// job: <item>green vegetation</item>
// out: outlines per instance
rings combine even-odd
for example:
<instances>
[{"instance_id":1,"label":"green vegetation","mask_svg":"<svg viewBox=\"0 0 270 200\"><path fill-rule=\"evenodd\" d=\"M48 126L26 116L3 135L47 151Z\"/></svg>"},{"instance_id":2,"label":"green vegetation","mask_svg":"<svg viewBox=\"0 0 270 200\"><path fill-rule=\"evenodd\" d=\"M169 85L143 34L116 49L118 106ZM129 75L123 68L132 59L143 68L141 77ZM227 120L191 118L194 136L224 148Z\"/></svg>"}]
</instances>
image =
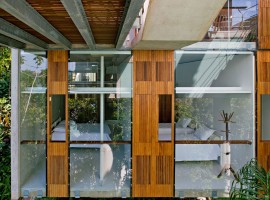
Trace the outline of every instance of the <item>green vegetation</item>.
<instances>
[{"instance_id":1,"label":"green vegetation","mask_svg":"<svg viewBox=\"0 0 270 200\"><path fill-rule=\"evenodd\" d=\"M0 47L0 75L1 73L0 80L0 195L0 200L10 199L11 191L10 185L11 181L10 179L11 177L10 172L11 174L10 159L10 114L11 110L10 99L10 80L11 68L10 70L11 64L11 52L9 48L4 47Z\"/></svg>"},{"instance_id":2,"label":"green vegetation","mask_svg":"<svg viewBox=\"0 0 270 200\"><path fill-rule=\"evenodd\" d=\"M233 181L232 186L230 193L230 198L233 199L251 199L249 200L269 199L270 193L270 171L266 172L264 168L258 164L258 162L254 159L252 159L252 160L242 167L237 174L238 179Z\"/></svg>"}]
</instances>

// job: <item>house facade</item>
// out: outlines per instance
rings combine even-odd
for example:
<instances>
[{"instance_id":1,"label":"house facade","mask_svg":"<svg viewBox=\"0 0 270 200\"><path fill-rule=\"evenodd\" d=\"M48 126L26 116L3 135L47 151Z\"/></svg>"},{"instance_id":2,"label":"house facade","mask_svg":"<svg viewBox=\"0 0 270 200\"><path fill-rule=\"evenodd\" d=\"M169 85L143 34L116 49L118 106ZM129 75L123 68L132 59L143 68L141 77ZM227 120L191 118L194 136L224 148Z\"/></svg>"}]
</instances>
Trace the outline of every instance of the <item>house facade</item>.
<instances>
[{"instance_id":1,"label":"house facade","mask_svg":"<svg viewBox=\"0 0 270 200\"><path fill-rule=\"evenodd\" d=\"M39 1L29 0L0 0L0 44L12 47L12 120L11 137L12 159L12 199L23 197L168 197L228 197L235 172L251 159L256 158L265 169L269 169L269 108L270 100L268 66L270 51L268 13L270 1L264 0L169 0L82 0L78 1L58 0Z\"/></svg>"}]
</instances>

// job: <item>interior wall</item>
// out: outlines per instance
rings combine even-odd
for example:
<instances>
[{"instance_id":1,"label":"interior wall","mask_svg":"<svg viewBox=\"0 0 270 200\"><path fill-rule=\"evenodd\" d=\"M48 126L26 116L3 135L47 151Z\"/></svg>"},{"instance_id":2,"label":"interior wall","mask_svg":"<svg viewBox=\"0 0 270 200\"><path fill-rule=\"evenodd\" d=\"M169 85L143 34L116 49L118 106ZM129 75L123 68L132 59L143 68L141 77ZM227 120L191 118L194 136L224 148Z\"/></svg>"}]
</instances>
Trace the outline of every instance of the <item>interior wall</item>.
<instances>
[{"instance_id":1,"label":"interior wall","mask_svg":"<svg viewBox=\"0 0 270 200\"><path fill-rule=\"evenodd\" d=\"M236 55L228 54L230 55L222 54L184 54L176 54L178 64L175 71L177 79L175 81L176 87L238 87L249 88L253 87L253 81L245 77L252 77L253 69L253 54Z\"/></svg>"}]
</instances>

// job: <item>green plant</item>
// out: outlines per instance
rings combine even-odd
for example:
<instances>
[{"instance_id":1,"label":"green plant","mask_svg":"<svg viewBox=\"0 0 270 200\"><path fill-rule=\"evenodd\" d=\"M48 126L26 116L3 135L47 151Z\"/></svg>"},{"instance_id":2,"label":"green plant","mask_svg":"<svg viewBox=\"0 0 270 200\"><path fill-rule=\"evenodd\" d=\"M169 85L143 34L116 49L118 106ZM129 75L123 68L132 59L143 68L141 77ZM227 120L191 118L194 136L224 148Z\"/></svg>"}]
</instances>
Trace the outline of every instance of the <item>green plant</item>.
<instances>
[{"instance_id":1,"label":"green plant","mask_svg":"<svg viewBox=\"0 0 270 200\"><path fill-rule=\"evenodd\" d=\"M10 146L8 141L6 137L3 133L0 127L0 191L1 195L0 196L0 200L3 200L10 199L11 193L11 186L10 188L11 180L11 175L10 156Z\"/></svg>"},{"instance_id":2,"label":"green plant","mask_svg":"<svg viewBox=\"0 0 270 200\"><path fill-rule=\"evenodd\" d=\"M233 181L230 193L230 199L248 199L252 200L263 199L269 199L270 191L270 171L267 173L263 167L259 165L257 161L253 158L252 160L242 167L237 173L237 179Z\"/></svg>"},{"instance_id":3,"label":"green plant","mask_svg":"<svg viewBox=\"0 0 270 200\"><path fill-rule=\"evenodd\" d=\"M5 47L0 47L0 98L6 97L10 96L10 75L11 57L11 52L9 48Z\"/></svg>"},{"instance_id":4,"label":"green plant","mask_svg":"<svg viewBox=\"0 0 270 200\"><path fill-rule=\"evenodd\" d=\"M77 122L78 123L86 123L88 122L95 123L99 120L98 115L99 112L98 107L98 99L96 98L81 98L77 97L79 98L69 98L68 102L69 106L70 120L73 120Z\"/></svg>"}]
</instances>

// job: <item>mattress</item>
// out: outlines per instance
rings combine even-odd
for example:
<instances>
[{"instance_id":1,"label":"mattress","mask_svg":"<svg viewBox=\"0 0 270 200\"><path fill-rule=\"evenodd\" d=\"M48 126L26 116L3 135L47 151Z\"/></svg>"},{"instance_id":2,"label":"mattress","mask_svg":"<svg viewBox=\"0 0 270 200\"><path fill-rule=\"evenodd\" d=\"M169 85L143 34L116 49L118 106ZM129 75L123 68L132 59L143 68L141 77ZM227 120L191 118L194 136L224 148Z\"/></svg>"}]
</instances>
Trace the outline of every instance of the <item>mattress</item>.
<instances>
[{"instance_id":1,"label":"mattress","mask_svg":"<svg viewBox=\"0 0 270 200\"><path fill-rule=\"evenodd\" d=\"M159 123L159 140L171 140L171 131L172 133L171 127L171 123ZM175 130L176 140L187 140L182 138L188 138L187 135L193 133L194 131L195 130L188 127L186 128L179 127L176 123ZM198 140L198 138L195 139Z\"/></svg>"},{"instance_id":2,"label":"mattress","mask_svg":"<svg viewBox=\"0 0 270 200\"><path fill-rule=\"evenodd\" d=\"M203 161L218 160L218 159L221 154L220 145L216 144L176 144L175 147L175 161ZM195 132L194 129L188 128L190 127L185 128L179 127L176 123L175 132L175 140L201 140L193 134ZM171 140L171 123L160 123L159 126L159 140Z\"/></svg>"},{"instance_id":3,"label":"mattress","mask_svg":"<svg viewBox=\"0 0 270 200\"><path fill-rule=\"evenodd\" d=\"M103 133L101 136L100 129L100 124L82 123L78 123L77 126L77 130L70 130L70 142L75 141L111 141L111 139L109 135L111 132L107 124L105 122L104 124L104 128ZM53 129L52 133L52 137L51 140L54 141L65 141L66 134L65 132L65 128L63 124L59 124ZM70 144L70 147L77 148L99 148L101 144Z\"/></svg>"},{"instance_id":4,"label":"mattress","mask_svg":"<svg viewBox=\"0 0 270 200\"><path fill-rule=\"evenodd\" d=\"M218 158L221 154L220 146L217 144L176 144L175 147L175 161L201 161L218 160ZM195 135L191 134L186 134L184 135L179 135L179 140L198 140L198 139Z\"/></svg>"}]
</instances>

